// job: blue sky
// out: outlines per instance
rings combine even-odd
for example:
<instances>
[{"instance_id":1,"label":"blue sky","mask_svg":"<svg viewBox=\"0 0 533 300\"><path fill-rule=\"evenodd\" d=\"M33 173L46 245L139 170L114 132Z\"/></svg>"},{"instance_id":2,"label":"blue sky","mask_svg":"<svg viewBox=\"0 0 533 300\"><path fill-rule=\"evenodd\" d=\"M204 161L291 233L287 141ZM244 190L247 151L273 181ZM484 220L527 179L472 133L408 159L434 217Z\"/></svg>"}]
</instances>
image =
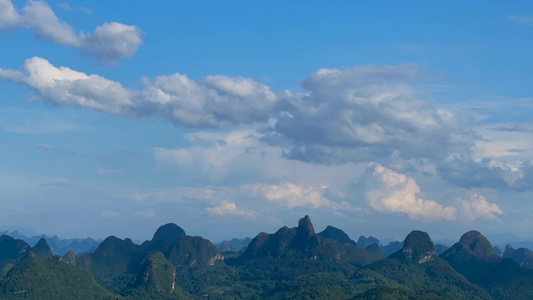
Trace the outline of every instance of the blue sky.
<instances>
[{"instance_id":1,"label":"blue sky","mask_svg":"<svg viewBox=\"0 0 533 300\"><path fill-rule=\"evenodd\" d=\"M255 236L259 231L273 232L283 225L294 226L299 218L309 213L318 231L330 225L344 229L353 239L363 234L401 239L411 230L420 228L436 238L456 238L472 228L484 233L513 232L524 238L533 237L530 225L533 220L533 90L530 83L533 73L533 5L526 1L473 1L469 2L387 1L357 2L282 1L254 2L167 1L152 5L138 1L124 3L117 1L34 1L0 0L0 225L22 226L62 237L104 237L111 234L147 240L160 225L173 221L190 233L217 241L234 237Z\"/></svg>"}]
</instances>

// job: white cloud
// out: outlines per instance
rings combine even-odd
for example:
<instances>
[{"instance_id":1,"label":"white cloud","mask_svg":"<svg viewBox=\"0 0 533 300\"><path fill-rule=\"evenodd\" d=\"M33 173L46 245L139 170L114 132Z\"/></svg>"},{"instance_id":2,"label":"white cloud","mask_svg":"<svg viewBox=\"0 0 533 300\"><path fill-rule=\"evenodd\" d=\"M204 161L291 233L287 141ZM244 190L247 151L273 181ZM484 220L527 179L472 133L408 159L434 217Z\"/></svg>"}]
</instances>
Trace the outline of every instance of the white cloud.
<instances>
[{"instance_id":1,"label":"white cloud","mask_svg":"<svg viewBox=\"0 0 533 300\"><path fill-rule=\"evenodd\" d=\"M404 64L395 66L389 65L380 65L358 66L348 69L343 70L335 69L320 69L302 82L302 85L309 90L329 90L335 88L353 87L364 84L397 81L403 81L418 78L421 74L416 65L410 64Z\"/></svg>"},{"instance_id":2,"label":"white cloud","mask_svg":"<svg viewBox=\"0 0 533 300\"><path fill-rule=\"evenodd\" d=\"M67 2L59 4L59 8L60 7L65 10L69 11L82 12L87 14L90 15L92 14L92 10L89 9L84 7L73 7L68 3Z\"/></svg>"},{"instance_id":3,"label":"white cloud","mask_svg":"<svg viewBox=\"0 0 533 300\"><path fill-rule=\"evenodd\" d=\"M497 218L496 214L500 215L504 213L503 212L496 203L490 203L486 201L484 196L473 193L469 200L458 199L459 209L460 213L465 219L470 221L478 219L495 219Z\"/></svg>"},{"instance_id":4,"label":"white cloud","mask_svg":"<svg viewBox=\"0 0 533 300\"><path fill-rule=\"evenodd\" d=\"M111 211L102 211L100 215L102 218L111 219L117 219L120 215L120 213L119 212Z\"/></svg>"},{"instance_id":5,"label":"white cloud","mask_svg":"<svg viewBox=\"0 0 533 300\"><path fill-rule=\"evenodd\" d=\"M129 57L136 53L139 46L143 44L141 37L141 32L139 28L135 26L113 22L111 23L106 23L101 26L98 26L93 33L83 37L81 40L81 51L86 54L97 57L101 63L112 64L125 57Z\"/></svg>"},{"instance_id":6,"label":"white cloud","mask_svg":"<svg viewBox=\"0 0 533 300\"><path fill-rule=\"evenodd\" d=\"M97 75L88 75L84 73L75 71L69 68L63 67L58 68L49 63L46 59L36 57L26 60L24 66L24 73L5 72L7 75L2 77L12 80L16 82L23 83L32 88L46 101L59 105L70 105L97 109L109 113L127 113L132 104L129 91L123 88L120 84L106 79Z\"/></svg>"},{"instance_id":7,"label":"white cloud","mask_svg":"<svg viewBox=\"0 0 533 300\"><path fill-rule=\"evenodd\" d=\"M374 165L373 177L379 182L379 187L374 190L366 191L366 198L372 208L378 211L385 212L395 212L404 213L413 219L420 219L432 221L435 220L456 220L457 208L449 206L444 206L433 200L426 200L416 196L421 190L413 178L407 176L393 171L380 165Z\"/></svg>"},{"instance_id":8,"label":"white cloud","mask_svg":"<svg viewBox=\"0 0 533 300\"><path fill-rule=\"evenodd\" d=\"M229 132L198 132L185 135L191 146L186 148L170 149L160 148L154 149L154 156L161 166L176 166L181 170L189 174L188 178L196 182L200 180L209 184L218 183L230 178L240 178L240 183L265 182L276 182L285 181L297 184L316 185L341 186L354 181L358 181L364 173L365 165L349 163L332 165L310 164L302 161L287 159L284 155L284 148L276 146L271 146L261 141L263 135L254 130L237 130Z\"/></svg>"},{"instance_id":9,"label":"white cloud","mask_svg":"<svg viewBox=\"0 0 533 300\"><path fill-rule=\"evenodd\" d=\"M0 0L0 30L7 30L15 28L20 25L22 21L22 17L18 13L10 0Z\"/></svg>"},{"instance_id":10,"label":"white cloud","mask_svg":"<svg viewBox=\"0 0 533 300\"><path fill-rule=\"evenodd\" d=\"M81 42L80 38L76 34L70 25L58 19L55 14L47 3L42 1L29 1L27 6L23 8L23 18L25 27L35 28L37 32L37 36L42 39L50 40L58 44L79 47Z\"/></svg>"},{"instance_id":11,"label":"white cloud","mask_svg":"<svg viewBox=\"0 0 533 300\"><path fill-rule=\"evenodd\" d=\"M153 209L149 209L145 211L136 211L134 214L135 216L148 218L152 218L156 216L156 214L154 210Z\"/></svg>"},{"instance_id":12,"label":"white cloud","mask_svg":"<svg viewBox=\"0 0 533 300\"><path fill-rule=\"evenodd\" d=\"M280 204L289 208L298 207L310 207L314 208L327 207L332 207L334 204L323 195L328 186L320 186L316 187L308 186L299 186L289 182L285 182L278 185L257 184L244 186L245 189L253 196L259 196L264 197L267 201Z\"/></svg>"},{"instance_id":13,"label":"white cloud","mask_svg":"<svg viewBox=\"0 0 533 300\"><path fill-rule=\"evenodd\" d=\"M64 67L55 67L46 59L35 57L26 60L23 68L24 72L0 69L0 78L24 84L32 88L46 101L58 105L76 106L96 109L108 113L143 116L148 115L160 116L176 124L192 127L218 127L236 124L248 124L267 121L274 108L276 102L268 88L247 78L246 83L258 89L247 98L240 95L234 95L220 89L216 90L195 82L183 75L159 76L153 84L145 80L146 89L142 91L125 89L120 83L112 81L97 75L90 75ZM229 78L216 77L216 80L234 80Z\"/></svg>"},{"instance_id":14,"label":"white cloud","mask_svg":"<svg viewBox=\"0 0 533 300\"><path fill-rule=\"evenodd\" d=\"M138 27L115 22L107 23L97 27L94 32L87 34L81 32L77 34L70 25L58 18L48 4L44 1L36 1L30 0L26 6L22 9L22 14L19 14L13 4L10 0L0 0L0 30L7 30L21 27L35 30L38 38L48 40L61 45L65 45L80 48L83 53L97 58L100 63L109 64L114 64L123 58L132 56L143 43L141 37L142 33ZM68 10L73 10L69 3L65 3L60 6ZM79 11L89 12L91 11L80 7Z\"/></svg>"},{"instance_id":15,"label":"white cloud","mask_svg":"<svg viewBox=\"0 0 533 300\"><path fill-rule=\"evenodd\" d=\"M204 210L209 213L214 215L229 216L235 216L252 217L256 215L256 212L253 210L244 209L240 208L237 207L236 203L229 201L223 201L217 206L212 207L208 207Z\"/></svg>"},{"instance_id":16,"label":"white cloud","mask_svg":"<svg viewBox=\"0 0 533 300\"><path fill-rule=\"evenodd\" d=\"M411 161L410 166L429 166L450 183L461 186L474 186L494 184L515 188L531 188L528 172L517 180L518 184L510 185L518 173L506 174L507 170L500 166L493 168L474 160L473 150L486 142L467 126L466 120L446 110L437 108L413 98L413 88L403 85L373 85L358 77L370 72L369 82L413 78L418 74L415 68L405 66L380 68L372 67L369 71L339 70L321 71L311 76L306 84L308 91L296 94L288 91L275 95L268 86L241 77L209 76L196 82L181 74L156 77L154 81L144 78L144 90L124 88L120 83L93 74L89 75L66 67L56 67L43 58L34 57L26 61L21 71L0 69L0 77L29 86L45 101L57 105L91 108L109 113L133 116L154 116L163 118L179 126L202 128L234 129L239 126L248 129L218 134L219 140L213 141L213 133L199 145L201 138L193 142L190 148L170 149L157 148L154 152L157 159L207 174L214 181L222 179L232 172L245 170L244 165L254 166L267 177L280 181L295 182L288 174L294 174L293 169L310 171L319 169L308 164L347 166L377 161L389 168L397 168L399 162ZM340 84L326 75L333 72L344 83ZM468 176L489 168L488 175ZM336 168L322 168L330 173ZM353 82L348 79L353 77L357 73Z\"/></svg>"}]
</instances>

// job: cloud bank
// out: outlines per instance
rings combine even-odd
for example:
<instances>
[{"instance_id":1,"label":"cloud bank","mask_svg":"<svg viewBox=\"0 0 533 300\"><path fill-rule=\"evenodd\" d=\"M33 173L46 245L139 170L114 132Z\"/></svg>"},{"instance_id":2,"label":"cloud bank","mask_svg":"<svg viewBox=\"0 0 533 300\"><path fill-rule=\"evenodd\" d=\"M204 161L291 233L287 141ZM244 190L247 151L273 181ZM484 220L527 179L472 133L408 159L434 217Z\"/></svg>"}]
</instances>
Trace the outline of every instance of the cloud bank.
<instances>
[{"instance_id":1,"label":"cloud bank","mask_svg":"<svg viewBox=\"0 0 533 300\"><path fill-rule=\"evenodd\" d=\"M435 107L415 98L416 91L411 87L397 82L425 77L413 65L355 67L347 70L321 69L302 82L305 91L297 93L286 91L275 93L267 86L248 78L211 75L197 81L179 73L158 76L153 79L143 78L144 87L140 89L125 88L121 83L93 74L88 74L65 67L56 67L44 58L34 57L27 60L20 70L0 69L0 79L9 80L29 87L45 102L60 106L74 106L94 109L107 113L138 117L153 116L165 119L177 126L200 129L237 130L244 127L249 131L235 131L231 138L222 137L218 144L207 147L203 145L188 149L156 149L155 154L160 159L167 159L183 166L189 166L201 160L211 161L198 167L210 171L215 176L222 176L231 165L232 158L253 152L258 155L251 164L270 156L279 161L279 157L292 161L300 161L306 164L331 165L360 164L378 162L385 167L398 171L431 169L451 184L463 187L494 187L525 190L533 188L533 170L531 163L507 162L474 156L474 147L483 138L471 129L466 119L447 110ZM268 166L265 170L280 171ZM263 149L260 153L249 149Z\"/></svg>"}]
</instances>

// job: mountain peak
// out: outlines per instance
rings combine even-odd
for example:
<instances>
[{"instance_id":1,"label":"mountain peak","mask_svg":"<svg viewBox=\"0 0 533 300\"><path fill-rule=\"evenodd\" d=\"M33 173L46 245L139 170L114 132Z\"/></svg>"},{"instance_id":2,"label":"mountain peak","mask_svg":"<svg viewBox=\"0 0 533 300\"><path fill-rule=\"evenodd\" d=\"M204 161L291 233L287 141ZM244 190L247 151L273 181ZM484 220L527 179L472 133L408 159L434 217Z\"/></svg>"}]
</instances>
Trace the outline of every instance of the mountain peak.
<instances>
[{"instance_id":1,"label":"mountain peak","mask_svg":"<svg viewBox=\"0 0 533 300\"><path fill-rule=\"evenodd\" d=\"M31 248L31 251L35 253L36 255L37 256L41 258L48 258L53 256L53 254L45 238L41 238L35 246Z\"/></svg>"},{"instance_id":2,"label":"mountain peak","mask_svg":"<svg viewBox=\"0 0 533 300\"><path fill-rule=\"evenodd\" d=\"M184 230L180 227L177 225L173 223L168 223L158 228L154 235L152 239L152 242L159 241L164 241L164 242L172 244L177 242L181 237L186 235Z\"/></svg>"},{"instance_id":3,"label":"mountain peak","mask_svg":"<svg viewBox=\"0 0 533 300\"><path fill-rule=\"evenodd\" d=\"M405 238L404 245L401 251L409 258L419 263L423 263L427 262L431 260L435 254L434 244L429 236L426 232L416 230L413 231Z\"/></svg>"},{"instance_id":4,"label":"mountain peak","mask_svg":"<svg viewBox=\"0 0 533 300\"><path fill-rule=\"evenodd\" d=\"M319 235L325 238L331 239L340 244L345 244L356 245L355 241L351 240L347 234L342 230L334 227L332 226L327 226L327 228L323 231L318 234Z\"/></svg>"},{"instance_id":5,"label":"mountain peak","mask_svg":"<svg viewBox=\"0 0 533 300\"><path fill-rule=\"evenodd\" d=\"M315 233L314 228L308 215L305 216L305 217L299 220L299 222L297 230L298 234L304 234L308 236L314 235Z\"/></svg>"},{"instance_id":6,"label":"mountain peak","mask_svg":"<svg viewBox=\"0 0 533 300\"><path fill-rule=\"evenodd\" d=\"M471 250L473 255L478 259L483 260L491 260L496 255L494 249L486 237L479 232L474 230L473 230L466 233L460 238L459 243Z\"/></svg>"}]
</instances>

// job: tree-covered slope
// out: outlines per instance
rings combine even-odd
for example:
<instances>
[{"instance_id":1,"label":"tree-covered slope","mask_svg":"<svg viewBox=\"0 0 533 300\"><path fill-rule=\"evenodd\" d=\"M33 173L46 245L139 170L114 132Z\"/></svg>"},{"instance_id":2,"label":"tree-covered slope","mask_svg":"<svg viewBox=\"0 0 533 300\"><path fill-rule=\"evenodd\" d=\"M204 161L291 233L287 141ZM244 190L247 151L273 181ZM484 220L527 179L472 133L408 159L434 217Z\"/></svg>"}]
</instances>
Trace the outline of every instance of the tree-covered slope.
<instances>
[{"instance_id":1,"label":"tree-covered slope","mask_svg":"<svg viewBox=\"0 0 533 300\"><path fill-rule=\"evenodd\" d=\"M31 252L10 270L0 284L1 299L106 299L116 299L115 295L105 289L97 283L89 272L68 264L62 261L61 257L57 256L46 259L37 257L33 252Z\"/></svg>"},{"instance_id":2,"label":"tree-covered slope","mask_svg":"<svg viewBox=\"0 0 533 300\"><path fill-rule=\"evenodd\" d=\"M436 254L433 243L427 233L419 231L413 231L405 239L403 248L399 251L391 255L387 258L366 266L354 276L353 284L366 284L371 287L373 280L373 276L378 278L374 280L376 287L384 286L388 285L387 281L392 281L406 288L415 292L426 292L437 291L446 295L449 297L459 299L490 299L490 295L477 286L472 284L460 274L453 269L447 262L439 258ZM379 279L378 274L387 280Z\"/></svg>"}]
</instances>

